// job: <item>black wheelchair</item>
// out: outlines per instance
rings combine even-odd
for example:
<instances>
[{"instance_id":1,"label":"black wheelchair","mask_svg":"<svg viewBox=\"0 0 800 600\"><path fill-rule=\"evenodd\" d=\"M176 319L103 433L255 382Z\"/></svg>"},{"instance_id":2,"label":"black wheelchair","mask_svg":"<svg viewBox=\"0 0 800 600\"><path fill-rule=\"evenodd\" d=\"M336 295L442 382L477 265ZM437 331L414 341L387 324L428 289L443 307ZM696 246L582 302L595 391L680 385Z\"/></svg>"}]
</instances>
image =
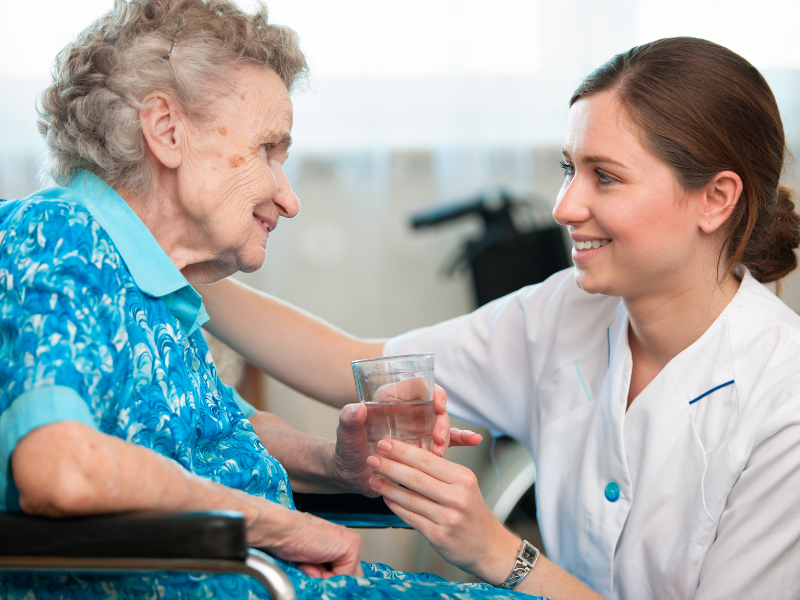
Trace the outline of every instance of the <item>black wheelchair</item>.
<instances>
[{"instance_id":1,"label":"black wheelchair","mask_svg":"<svg viewBox=\"0 0 800 600\"><path fill-rule=\"evenodd\" d=\"M179 514L136 513L59 519L31 516L16 512L0 512L0 570L88 573L94 572L119 573L160 571L239 574L255 578L265 586L274 600L296 600L293 584L278 563L267 552L247 546L244 517L230 510ZM372 499L356 494L321 495L311 494L295 494L295 502L298 509L340 524L353 527L408 527L388 509L381 498Z\"/></svg>"}]
</instances>

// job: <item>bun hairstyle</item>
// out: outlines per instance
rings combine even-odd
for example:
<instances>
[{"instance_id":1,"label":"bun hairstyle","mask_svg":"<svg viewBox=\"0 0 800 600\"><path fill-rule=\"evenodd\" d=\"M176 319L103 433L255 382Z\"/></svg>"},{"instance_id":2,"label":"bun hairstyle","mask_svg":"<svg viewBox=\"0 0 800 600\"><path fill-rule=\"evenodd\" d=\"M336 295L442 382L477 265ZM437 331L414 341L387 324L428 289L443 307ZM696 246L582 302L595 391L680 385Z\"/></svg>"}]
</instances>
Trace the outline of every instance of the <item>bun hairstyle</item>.
<instances>
[{"instance_id":1,"label":"bun hairstyle","mask_svg":"<svg viewBox=\"0 0 800 600\"><path fill-rule=\"evenodd\" d=\"M53 83L41 94L38 127L46 142L50 156L44 172L58 184L67 185L80 168L91 171L113 186L122 186L144 192L152 182L138 115L144 98L153 91L166 92L174 98L189 117L201 122L214 120L206 111L209 101L225 87L231 67L249 64L271 69L278 74L289 91L306 74L307 65L294 30L268 22L267 8L259 1L253 14L242 11L232 0L114 0L113 8L90 25L57 55L53 71Z\"/></svg>"},{"instance_id":2,"label":"bun hairstyle","mask_svg":"<svg viewBox=\"0 0 800 600\"><path fill-rule=\"evenodd\" d=\"M697 38L679 37L663 39L639 46L614 57L587 77L572 95L570 106L580 99L606 91L613 91L643 133L646 144L653 153L671 166L679 182L687 190L703 188L718 172L729 170L739 174L743 183L743 192L728 222L728 234L720 254L727 252L726 278L739 263L745 265L757 280L763 283L780 280L798 266L794 249L800 246L800 219L792 198L792 190L779 184L786 153L785 137L777 103L765 79L749 62L723 46Z\"/></svg>"}]
</instances>

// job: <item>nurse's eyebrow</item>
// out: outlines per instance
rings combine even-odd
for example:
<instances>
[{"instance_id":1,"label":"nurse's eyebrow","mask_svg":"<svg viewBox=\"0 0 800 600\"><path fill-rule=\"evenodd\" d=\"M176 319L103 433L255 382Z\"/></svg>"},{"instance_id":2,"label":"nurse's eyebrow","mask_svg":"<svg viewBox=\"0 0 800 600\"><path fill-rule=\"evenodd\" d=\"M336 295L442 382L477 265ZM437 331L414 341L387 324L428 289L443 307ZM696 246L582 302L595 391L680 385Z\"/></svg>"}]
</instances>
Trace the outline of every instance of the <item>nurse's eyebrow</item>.
<instances>
[{"instance_id":1,"label":"nurse's eyebrow","mask_svg":"<svg viewBox=\"0 0 800 600\"><path fill-rule=\"evenodd\" d=\"M582 159L584 163L599 163L612 164L623 168L628 169L627 165L615 160L608 157L600 156L587 156Z\"/></svg>"},{"instance_id":2,"label":"nurse's eyebrow","mask_svg":"<svg viewBox=\"0 0 800 600\"><path fill-rule=\"evenodd\" d=\"M627 169L630 167L620 162L615 160L608 157L597 155L599 156L588 156L582 157L581 161L585 163L600 163L611 164ZM569 153L569 152L562 148L562 153L568 160L572 160L572 158Z\"/></svg>"}]
</instances>

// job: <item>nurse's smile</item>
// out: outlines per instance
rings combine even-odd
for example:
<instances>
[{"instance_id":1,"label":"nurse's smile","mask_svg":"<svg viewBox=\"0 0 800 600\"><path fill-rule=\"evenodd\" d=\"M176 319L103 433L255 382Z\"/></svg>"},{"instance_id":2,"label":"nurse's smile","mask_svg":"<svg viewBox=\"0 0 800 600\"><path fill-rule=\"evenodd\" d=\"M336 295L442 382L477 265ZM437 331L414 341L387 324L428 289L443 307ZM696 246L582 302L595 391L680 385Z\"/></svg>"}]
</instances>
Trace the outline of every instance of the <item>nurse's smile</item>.
<instances>
[{"instance_id":1,"label":"nurse's smile","mask_svg":"<svg viewBox=\"0 0 800 600\"><path fill-rule=\"evenodd\" d=\"M573 242L572 258L575 263L584 263L590 260L601 252L607 245L611 243L611 239L597 238L586 238L586 236L577 236L572 236Z\"/></svg>"}]
</instances>

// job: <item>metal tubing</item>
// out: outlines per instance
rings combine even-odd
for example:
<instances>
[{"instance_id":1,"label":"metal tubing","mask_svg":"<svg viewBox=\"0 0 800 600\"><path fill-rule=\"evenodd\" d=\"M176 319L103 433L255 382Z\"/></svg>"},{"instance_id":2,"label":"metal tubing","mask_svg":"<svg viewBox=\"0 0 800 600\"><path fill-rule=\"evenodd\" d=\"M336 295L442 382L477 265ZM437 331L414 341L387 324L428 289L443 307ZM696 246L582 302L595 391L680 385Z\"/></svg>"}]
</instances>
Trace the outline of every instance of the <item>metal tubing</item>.
<instances>
[{"instance_id":1,"label":"metal tubing","mask_svg":"<svg viewBox=\"0 0 800 600\"><path fill-rule=\"evenodd\" d=\"M296 600L296 594L292 582L283 570L272 557L260 551L253 549L249 549L247 558L245 561L246 566L252 570L251 576L258 578L268 589L274 600Z\"/></svg>"},{"instance_id":2,"label":"metal tubing","mask_svg":"<svg viewBox=\"0 0 800 600\"><path fill-rule=\"evenodd\" d=\"M134 572L167 571L199 573L226 574L237 573L255 578L265 586L274 600L297 600L294 588L288 577L276 561L262 552L250 548L246 560L186 559L131 558L36 557L12 556L0 556L0 571L98 572L115 572L119 573Z\"/></svg>"},{"instance_id":3,"label":"metal tubing","mask_svg":"<svg viewBox=\"0 0 800 600\"><path fill-rule=\"evenodd\" d=\"M513 478L508 484L506 488L497 499L491 509L496 518L503 524L508 519L513 509L522 497L535 482L536 478L536 469L534 464L528 457L528 462Z\"/></svg>"}]
</instances>

